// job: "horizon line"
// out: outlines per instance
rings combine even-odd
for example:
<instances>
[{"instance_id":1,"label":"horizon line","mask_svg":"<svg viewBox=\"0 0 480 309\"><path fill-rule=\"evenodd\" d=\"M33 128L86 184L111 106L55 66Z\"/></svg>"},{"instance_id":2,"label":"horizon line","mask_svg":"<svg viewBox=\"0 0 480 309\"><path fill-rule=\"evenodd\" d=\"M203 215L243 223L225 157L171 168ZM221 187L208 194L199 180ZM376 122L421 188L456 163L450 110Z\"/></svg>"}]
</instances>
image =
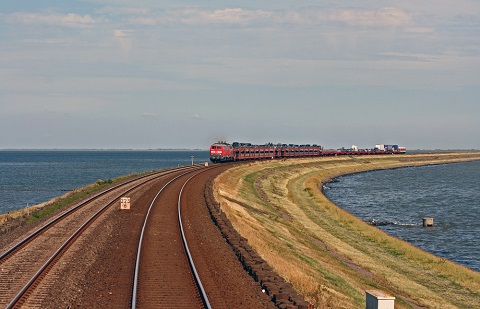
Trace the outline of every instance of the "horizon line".
<instances>
[{"instance_id":1,"label":"horizon line","mask_svg":"<svg viewBox=\"0 0 480 309\"><path fill-rule=\"evenodd\" d=\"M203 149L201 148L0 148L0 151L208 151L208 148Z\"/></svg>"}]
</instances>

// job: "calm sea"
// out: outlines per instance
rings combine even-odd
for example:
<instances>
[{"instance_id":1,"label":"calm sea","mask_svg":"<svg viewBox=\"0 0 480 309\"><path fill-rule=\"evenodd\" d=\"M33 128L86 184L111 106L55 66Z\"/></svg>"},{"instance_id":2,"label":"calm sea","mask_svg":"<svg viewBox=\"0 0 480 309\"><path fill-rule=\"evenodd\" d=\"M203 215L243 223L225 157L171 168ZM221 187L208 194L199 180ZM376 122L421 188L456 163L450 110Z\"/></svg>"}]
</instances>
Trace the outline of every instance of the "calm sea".
<instances>
[{"instance_id":1,"label":"calm sea","mask_svg":"<svg viewBox=\"0 0 480 309\"><path fill-rule=\"evenodd\" d=\"M480 272L480 161L464 163L402 168L393 170L375 171L339 177L324 188L325 195L334 203L367 222L375 225L389 234L405 240L437 255L457 262ZM423 217L434 217L434 227L424 228L422 222Z\"/></svg>"},{"instance_id":2,"label":"calm sea","mask_svg":"<svg viewBox=\"0 0 480 309\"><path fill-rule=\"evenodd\" d=\"M55 197L63 195L68 191L82 187L95 182L99 179L112 179L118 176L192 164L192 155L195 163L210 161L208 151L32 151L6 151L0 151L0 214L13 210L47 201Z\"/></svg>"}]
</instances>

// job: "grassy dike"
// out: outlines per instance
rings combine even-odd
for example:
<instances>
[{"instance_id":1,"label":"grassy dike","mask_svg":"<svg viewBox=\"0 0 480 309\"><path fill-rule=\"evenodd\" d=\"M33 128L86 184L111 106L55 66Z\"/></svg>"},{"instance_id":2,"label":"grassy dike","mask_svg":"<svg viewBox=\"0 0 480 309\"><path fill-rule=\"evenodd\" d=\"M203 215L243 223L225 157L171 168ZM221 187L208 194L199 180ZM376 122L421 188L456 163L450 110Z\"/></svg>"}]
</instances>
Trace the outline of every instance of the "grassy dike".
<instances>
[{"instance_id":1,"label":"grassy dike","mask_svg":"<svg viewBox=\"0 0 480 309\"><path fill-rule=\"evenodd\" d=\"M105 189L109 186L116 185L124 181L152 173L154 171L137 174L132 174L124 176L120 176L114 179L102 180L101 178L94 183L81 188L70 191L62 196L54 198L46 202L11 211L0 215L0 235L21 226L30 224L36 221L44 218L56 211L65 207L70 206L82 199Z\"/></svg>"},{"instance_id":2,"label":"grassy dike","mask_svg":"<svg viewBox=\"0 0 480 309\"><path fill-rule=\"evenodd\" d=\"M324 196L321 190L323 183L340 175L371 170L475 160L480 160L480 153L448 153L444 154L425 154L381 156L337 157L279 160L250 162L238 165L221 174L215 181L214 193L222 208L235 228L276 272L294 285L295 289L318 308L365 308L365 290L379 289L394 295L396 308L476 308L480 302L480 274L450 261L433 255L391 236L353 216L335 205Z\"/></svg>"}]
</instances>

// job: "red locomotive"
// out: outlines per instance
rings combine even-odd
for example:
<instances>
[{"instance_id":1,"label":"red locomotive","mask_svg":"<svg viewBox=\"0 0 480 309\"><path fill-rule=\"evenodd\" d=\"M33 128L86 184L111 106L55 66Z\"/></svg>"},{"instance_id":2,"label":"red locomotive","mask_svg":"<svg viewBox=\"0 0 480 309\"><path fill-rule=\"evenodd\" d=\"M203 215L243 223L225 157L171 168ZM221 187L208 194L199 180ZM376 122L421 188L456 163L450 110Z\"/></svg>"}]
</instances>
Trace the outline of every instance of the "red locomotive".
<instances>
[{"instance_id":1,"label":"red locomotive","mask_svg":"<svg viewBox=\"0 0 480 309\"><path fill-rule=\"evenodd\" d=\"M281 158L302 157L330 156L339 155L369 155L392 154L397 154L406 153L406 148L395 145L377 145L372 149L359 149L355 146L349 149L344 148L336 150L331 149L325 150L322 146L316 145L273 144L271 143L263 145L253 145L249 143L237 143L229 144L225 142L218 142L210 146L210 160L215 163L224 162L248 160L269 159Z\"/></svg>"},{"instance_id":2,"label":"red locomotive","mask_svg":"<svg viewBox=\"0 0 480 309\"><path fill-rule=\"evenodd\" d=\"M210 146L210 160L215 163L220 162L225 162L234 161L234 157L233 146L225 142L219 142Z\"/></svg>"}]
</instances>

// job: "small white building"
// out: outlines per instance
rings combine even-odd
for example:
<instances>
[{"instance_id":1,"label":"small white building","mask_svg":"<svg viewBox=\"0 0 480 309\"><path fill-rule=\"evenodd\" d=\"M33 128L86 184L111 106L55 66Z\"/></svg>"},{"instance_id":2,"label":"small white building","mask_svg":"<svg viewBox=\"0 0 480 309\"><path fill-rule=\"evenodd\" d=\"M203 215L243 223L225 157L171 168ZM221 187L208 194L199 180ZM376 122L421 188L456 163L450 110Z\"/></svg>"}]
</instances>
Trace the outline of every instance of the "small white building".
<instances>
[{"instance_id":1,"label":"small white building","mask_svg":"<svg viewBox=\"0 0 480 309\"><path fill-rule=\"evenodd\" d=\"M377 290L367 290L366 293L366 309L394 309L394 307L395 297L383 291Z\"/></svg>"}]
</instances>

